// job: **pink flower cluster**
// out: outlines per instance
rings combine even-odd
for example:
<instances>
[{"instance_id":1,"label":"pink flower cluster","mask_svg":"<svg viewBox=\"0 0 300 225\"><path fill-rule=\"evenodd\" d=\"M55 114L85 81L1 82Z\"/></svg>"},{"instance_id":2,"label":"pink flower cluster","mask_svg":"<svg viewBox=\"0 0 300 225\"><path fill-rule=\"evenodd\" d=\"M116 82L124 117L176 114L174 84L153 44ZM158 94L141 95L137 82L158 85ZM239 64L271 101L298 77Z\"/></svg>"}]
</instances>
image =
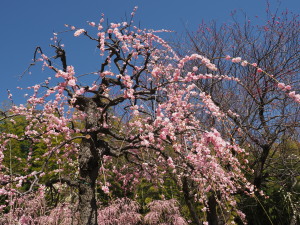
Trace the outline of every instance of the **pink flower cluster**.
<instances>
[{"instance_id":1,"label":"pink flower cluster","mask_svg":"<svg viewBox=\"0 0 300 225\"><path fill-rule=\"evenodd\" d=\"M80 36L82 33L87 32L83 29L77 29L79 30L75 31L74 35L75 37Z\"/></svg>"}]
</instances>

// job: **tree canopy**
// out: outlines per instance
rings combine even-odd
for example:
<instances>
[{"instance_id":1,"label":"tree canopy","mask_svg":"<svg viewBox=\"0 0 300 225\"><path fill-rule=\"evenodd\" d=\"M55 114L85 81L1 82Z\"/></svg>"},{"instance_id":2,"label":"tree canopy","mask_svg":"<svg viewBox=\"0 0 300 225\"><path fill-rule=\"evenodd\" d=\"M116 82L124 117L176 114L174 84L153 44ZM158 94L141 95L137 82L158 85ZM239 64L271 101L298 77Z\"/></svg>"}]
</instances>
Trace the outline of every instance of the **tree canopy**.
<instances>
[{"instance_id":1,"label":"tree canopy","mask_svg":"<svg viewBox=\"0 0 300 225\"><path fill-rule=\"evenodd\" d=\"M297 119L298 115L283 114L278 118L279 108L270 115L268 107L274 100L281 109L300 103L300 94L296 93L291 82L270 73L260 61L235 53L231 56L222 50L211 55L196 48L182 55L158 35L166 30L157 31L144 29L134 26L133 19L136 7L128 21L104 25L104 16L99 23L89 22L86 29L66 25L67 33L71 33L77 38L85 38L96 45L99 64L97 71L76 74L76 67L68 64L67 51L58 39L63 33L55 33L51 46L56 55L50 58L42 48L37 46L31 66L41 64L50 76L43 83L29 87L32 92L25 105L13 105L10 109L1 111L0 158L0 185L2 223L41 224L186 224L247 223L246 216L239 202L249 199L267 198L261 187L266 159L273 146L266 146L270 142L275 145L277 139L264 139L263 132L270 131L270 138L275 133L284 133L280 127ZM255 169L249 162L257 157L260 170ZM255 145L263 148L258 157L251 148ZM251 83L245 71L252 71L256 77ZM264 85L271 93L258 89L258 84ZM17 168L15 157L19 160L21 168ZM228 73L223 73L227 67L231 68ZM265 118L266 110L271 117ZM249 139L252 146L245 145ZM268 149L266 157L264 147Z\"/></svg>"}]
</instances>

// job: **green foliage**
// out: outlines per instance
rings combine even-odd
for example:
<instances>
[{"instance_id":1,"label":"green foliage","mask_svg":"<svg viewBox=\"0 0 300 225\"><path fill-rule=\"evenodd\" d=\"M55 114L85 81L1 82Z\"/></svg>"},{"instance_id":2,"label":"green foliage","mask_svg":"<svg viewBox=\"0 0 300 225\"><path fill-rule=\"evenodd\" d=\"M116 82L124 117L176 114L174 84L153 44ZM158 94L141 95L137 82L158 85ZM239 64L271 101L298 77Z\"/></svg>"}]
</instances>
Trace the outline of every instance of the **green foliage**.
<instances>
[{"instance_id":1,"label":"green foliage","mask_svg":"<svg viewBox=\"0 0 300 225\"><path fill-rule=\"evenodd\" d=\"M247 216L247 220L252 222L252 224L263 225L273 224L280 225L290 224L294 215L299 218L300 188L300 167L299 163L300 157L300 142L290 139L285 139L278 145L273 148L270 155L272 155L268 162L269 165L265 168L266 179L262 186L265 196L262 196L258 193L256 193L257 198L248 197L244 196L240 196L240 204L241 209ZM250 173L249 175L249 180L253 179Z\"/></svg>"}]
</instances>

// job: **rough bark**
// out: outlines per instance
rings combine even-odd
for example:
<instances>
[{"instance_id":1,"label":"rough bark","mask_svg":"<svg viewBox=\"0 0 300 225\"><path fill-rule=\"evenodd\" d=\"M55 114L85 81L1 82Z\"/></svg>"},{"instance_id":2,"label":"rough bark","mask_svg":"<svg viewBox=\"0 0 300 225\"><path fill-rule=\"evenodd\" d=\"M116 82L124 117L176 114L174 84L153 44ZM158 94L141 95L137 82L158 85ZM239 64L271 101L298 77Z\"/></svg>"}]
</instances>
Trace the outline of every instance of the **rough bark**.
<instances>
[{"instance_id":1,"label":"rough bark","mask_svg":"<svg viewBox=\"0 0 300 225\"><path fill-rule=\"evenodd\" d=\"M99 167L98 163L98 159L96 150L90 140L84 140L82 141L81 145L79 161L80 176L79 187L79 204L80 220L80 224L85 225L97 225L97 210L95 194L95 184L98 174Z\"/></svg>"},{"instance_id":2,"label":"rough bark","mask_svg":"<svg viewBox=\"0 0 300 225\"><path fill-rule=\"evenodd\" d=\"M95 190L95 186L96 180L98 176L99 166L99 151L104 143L97 141L97 133L93 131L86 133L86 138L82 140L79 155L79 172L80 176L79 185L79 203L80 225L97 225L97 210ZM83 111L87 114L85 126L87 130L95 127L98 125L97 108L96 103L91 99L86 98L82 103L83 107Z\"/></svg>"}]
</instances>

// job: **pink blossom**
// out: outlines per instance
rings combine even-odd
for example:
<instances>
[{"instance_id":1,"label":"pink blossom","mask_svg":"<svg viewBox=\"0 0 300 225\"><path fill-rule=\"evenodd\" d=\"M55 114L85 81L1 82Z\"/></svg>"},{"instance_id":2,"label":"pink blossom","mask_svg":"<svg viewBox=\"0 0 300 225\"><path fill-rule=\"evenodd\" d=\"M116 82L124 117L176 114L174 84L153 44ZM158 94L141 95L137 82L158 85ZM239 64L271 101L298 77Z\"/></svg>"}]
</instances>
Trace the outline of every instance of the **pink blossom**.
<instances>
[{"instance_id":1,"label":"pink blossom","mask_svg":"<svg viewBox=\"0 0 300 225\"><path fill-rule=\"evenodd\" d=\"M95 27L96 23L95 25L95 22L89 22L89 25Z\"/></svg>"},{"instance_id":2,"label":"pink blossom","mask_svg":"<svg viewBox=\"0 0 300 225\"><path fill-rule=\"evenodd\" d=\"M257 68L257 72L260 73L264 71L260 68Z\"/></svg>"},{"instance_id":3,"label":"pink blossom","mask_svg":"<svg viewBox=\"0 0 300 225\"><path fill-rule=\"evenodd\" d=\"M294 98L296 94L295 91L292 91L291 93L290 91L288 95L292 98Z\"/></svg>"},{"instance_id":4,"label":"pink blossom","mask_svg":"<svg viewBox=\"0 0 300 225\"><path fill-rule=\"evenodd\" d=\"M173 161L171 157L170 156L167 160L168 164L171 168L175 168L174 162Z\"/></svg>"},{"instance_id":5,"label":"pink blossom","mask_svg":"<svg viewBox=\"0 0 300 225\"><path fill-rule=\"evenodd\" d=\"M76 95L83 95L81 94L85 93L85 89L84 88L80 88L80 89L76 91Z\"/></svg>"},{"instance_id":6,"label":"pink blossom","mask_svg":"<svg viewBox=\"0 0 300 225\"><path fill-rule=\"evenodd\" d=\"M99 86L95 84L90 88L88 89L91 91L96 91Z\"/></svg>"},{"instance_id":7,"label":"pink blossom","mask_svg":"<svg viewBox=\"0 0 300 225\"><path fill-rule=\"evenodd\" d=\"M77 29L79 30L75 31L74 36L76 37L80 35L85 32L87 32L83 29Z\"/></svg>"},{"instance_id":8,"label":"pink blossom","mask_svg":"<svg viewBox=\"0 0 300 225\"><path fill-rule=\"evenodd\" d=\"M102 186L102 188L101 188L105 194L109 194L109 190L108 186Z\"/></svg>"},{"instance_id":9,"label":"pink blossom","mask_svg":"<svg viewBox=\"0 0 300 225\"><path fill-rule=\"evenodd\" d=\"M283 89L285 89L285 84L283 83L278 83L277 87L278 85L278 88Z\"/></svg>"},{"instance_id":10,"label":"pink blossom","mask_svg":"<svg viewBox=\"0 0 300 225\"><path fill-rule=\"evenodd\" d=\"M232 58L232 62L234 63L238 63L241 62L242 58L241 60L241 57L235 57L237 58Z\"/></svg>"},{"instance_id":11,"label":"pink blossom","mask_svg":"<svg viewBox=\"0 0 300 225\"><path fill-rule=\"evenodd\" d=\"M74 86L76 85L76 80L74 79L72 79L68 81L68 85L73 87Z\"/></svg>"},{"instance_id":12,"label":"pink blossom","mask_svg":"<svg viewBox=\"0 0 300 225\"><path fill-rule=\"evenodd\" d=\"M109 24L111 25L111 29L112 27L113 29L119 27L120 27L120 26L119 22L118 24L113 23Z\"/></svg>"},{"instance_id":13,"label":"pink blossom","mask_svg":"<svg viewBox=\"0 0 300 225\"><path fill-rule=\"evenodd\" d=\"M287 90L291 90L292 87L290 85L286 85L285 88Z\"/></svg>"},{"instance_id":14,"label":"pink blossom","mask_svg":"<svg viewBox=\"0 0 300 225\"><path fill-rule=\"evenodd\" d=\"M300 94L296 94L294 97L295 101L299 103L300 103Z\"/></svg>"},{"instance_id":15,"label":"pink blossom","mask_svg":"<svg viewBox=\"0 0 300 225\"><path fill-rule=\"evenodd\" d=\"M242 61L241 65L245 67L246 65L247 67L248 63L245 59L244 61Z\"/></svg>"}]
</instances>

